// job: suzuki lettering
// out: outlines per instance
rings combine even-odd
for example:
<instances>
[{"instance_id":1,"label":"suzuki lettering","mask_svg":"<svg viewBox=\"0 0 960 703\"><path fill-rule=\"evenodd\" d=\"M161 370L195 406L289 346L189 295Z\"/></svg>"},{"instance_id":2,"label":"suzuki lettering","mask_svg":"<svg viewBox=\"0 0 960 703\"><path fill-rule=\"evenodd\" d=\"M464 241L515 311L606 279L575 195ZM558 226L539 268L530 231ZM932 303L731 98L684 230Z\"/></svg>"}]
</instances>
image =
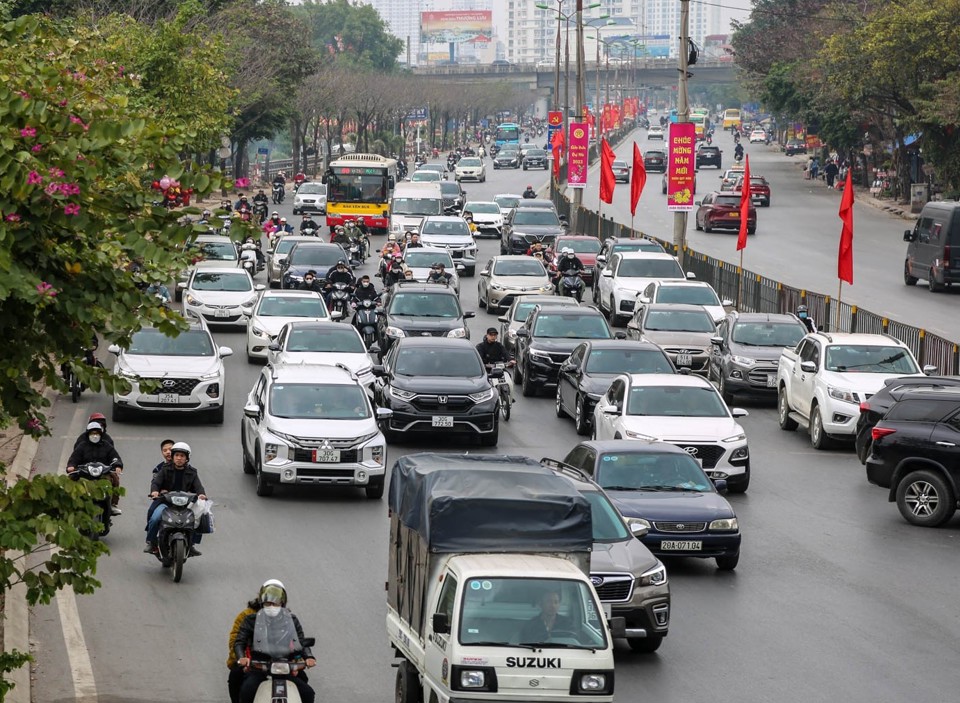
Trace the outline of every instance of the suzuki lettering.
<instances>
[{"instance_id":1,"label":"suzuki lettering","mask_svg":"<svg viewBox=\"0 0 960 703\"><path fill-rule=\"evenodd\" d=\"M553 668L557 669L561 668L561 657L521 657L507 656L505 665L509 668Z\"/></svg>"}]
</instances>

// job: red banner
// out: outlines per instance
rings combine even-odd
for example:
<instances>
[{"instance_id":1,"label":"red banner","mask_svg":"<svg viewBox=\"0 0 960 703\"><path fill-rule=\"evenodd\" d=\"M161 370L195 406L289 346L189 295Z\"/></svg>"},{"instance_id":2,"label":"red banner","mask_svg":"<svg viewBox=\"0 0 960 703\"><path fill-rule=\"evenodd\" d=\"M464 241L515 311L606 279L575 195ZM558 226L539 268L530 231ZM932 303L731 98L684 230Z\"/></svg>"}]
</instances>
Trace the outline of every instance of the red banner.
<instances>
[{"instance_id":1,"label":"red banner","mask_svg":"<svg viewBox=\"0 0 960 703\"><path fill-rule=\"evenodd\" d=\"M567 150L567 185L571 188L585 188L587 183L589 140L588 124L584 122L571 122L569 126L569 134Z\"/></svg>"},{"instance_id":2,"label":"red banner","mask_svg":"<svg viewBox=\"0 0 960 703\"><path fill-rule=\"evenodd\" d=\"M669 149L667 179L667 206L669 211L693 211L693 197L695 185L695 126L692 122L670 124L668 141Z\"/></svg>"}]
</instances>

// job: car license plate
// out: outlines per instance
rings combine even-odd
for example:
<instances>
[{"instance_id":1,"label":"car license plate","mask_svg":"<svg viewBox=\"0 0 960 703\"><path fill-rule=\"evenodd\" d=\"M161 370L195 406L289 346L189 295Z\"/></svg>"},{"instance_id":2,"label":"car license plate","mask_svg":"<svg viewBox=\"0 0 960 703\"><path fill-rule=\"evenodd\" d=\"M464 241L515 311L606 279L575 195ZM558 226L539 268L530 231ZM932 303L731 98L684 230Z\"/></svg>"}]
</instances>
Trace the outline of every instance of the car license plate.
<instances>
[{"instance_id":1,"label":"car license plate","mask_svg":"<svg viewBox=\"0 0 960 703\"><path fill-rule=\"evenodd\" d=\"M215 317L220 318L225 318L229 316L229 311L226 309L217 309L215 312Z\"/></svg>"},{"instance_id":2,"label":"car license plate","mask_svg":"<svg viewBox=\"0 0 960 703\"><path fill-rule=\"evenodd\" d=\"M159 403L164 404L179 404L179 395L174 393L159 393Z\"/></svg>"},{"instance_id":3,"label":"car license plate","mask_svg":"<svg viewBox=\"0 0 960 703\"><path fill-rule=\"evenodd\" d=\"M768 374L767 376L766 385L768 388L772 388L776 387L777 379L776 374Z\"/></svg>"},{"instance_id":4,"label":"car license plate","mask_svg":"<svg viewBox=\"0 0 960 703\"><path fill-rule=\"evenodd\" d=\"M341 454L339 450L313 450L313 463L339 463Z\"/></svg>"},{"instance_id":5,"label":"car license plate","mask_svg":"<svg viewBox=\"0 0 960 703\"><path fill-rule=\"evenodd\" d=\"M676 358L676 362L677 366L681 366L685 367L692 366L692 355L688 354L678 354Z\"/></svg>"},{"instance_id":6,"label":"car license plate","mask_svg":"<svg viewBox=\"0 0 960 703\"><path fill-rule=\"evenodd\" d=\"M454 420L453 416L432 416L432 427L445 427L449 428L454 426Z\"/></svg>"},{"instance_id":7,"label":"car license plate","mask_svg":"<svg viewBox=\"0 0 960 703\"><path fill-rule=\"evenodd\" d=\"M661 550L666 551L698 551L702 550L702 541L674 540L663 540L661 543Z\"/></svg>"},{"instance_id":8,"label":"car license plate","mask_svg":"<svg viewBox=\"0 0 960 703\"><path fill-rule=\"evenodd\" d=\"M729 212L729 217L734 218L738 218L740 217L740 213L738 212L731 212L730 214Z\"/></svg>"}]
</instances>

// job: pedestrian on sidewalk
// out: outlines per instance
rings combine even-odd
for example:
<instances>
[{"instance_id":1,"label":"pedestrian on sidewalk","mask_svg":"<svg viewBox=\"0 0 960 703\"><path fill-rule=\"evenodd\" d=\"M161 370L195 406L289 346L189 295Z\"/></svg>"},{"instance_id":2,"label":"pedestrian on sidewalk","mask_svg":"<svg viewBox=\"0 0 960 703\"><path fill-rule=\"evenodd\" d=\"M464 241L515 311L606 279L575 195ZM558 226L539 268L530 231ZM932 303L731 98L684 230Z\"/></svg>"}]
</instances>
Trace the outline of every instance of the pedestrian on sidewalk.
<instances>
[{"instance_id":1,"label":"pedestrian on sidewalk","mask_svg":"<svg viewBox=\"0 0 960 703\"><path fill-rule=\"evenodd\" d=\"M824 169L824 174L828 188L834 188L835 179L839 172L839 168L835 161L831 160L826 165Z\"/></svg>"},{"instance_id":2,"label":"pedestrian on sidewalk","mask_svg":"<svg viewBox=\"0 0 960 703\"><path fill-rule=\"evenodd\" d=\"M804 177L807 181L812 178L813 168L813 164L814 160L813 157L809 157L807 161L806 165L804 169Z\"/></svg>"}]
</instances>

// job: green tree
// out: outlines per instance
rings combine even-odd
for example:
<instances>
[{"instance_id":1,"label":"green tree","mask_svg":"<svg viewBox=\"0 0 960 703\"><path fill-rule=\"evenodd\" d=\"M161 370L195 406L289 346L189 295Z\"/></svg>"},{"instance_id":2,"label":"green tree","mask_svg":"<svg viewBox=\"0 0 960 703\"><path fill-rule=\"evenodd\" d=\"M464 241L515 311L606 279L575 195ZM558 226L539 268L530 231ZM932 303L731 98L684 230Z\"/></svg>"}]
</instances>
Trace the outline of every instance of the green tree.
<instances>
[{"instance_id":1,"label":"green tree","mask_svg":"<svg viewBox=\"0 0 960 703\"><path fill-rule=\"evenodd\" d=\"M77 359L94 334L123 345L142 325L152 325L169 334L177 334L185 323L141 289L144 283L169 281L190 264L184 245L193 234L193 226L180 222L181 213L151 206L153 181L167 175L202 194L221 186L218 178L181 161L179 156L198 136L182 128L172 129L132 105L129 95L138 92L139 79L98 54L95 35L75 36L74 27L31 15L0 24L0 167L0 336L9 341L0 363L0 427L15 423L35 437L46 433L45 401L36 389L40 382L66 391L60 372L61 363L70 364L89 387L111 391L123 382L107 370L88 367ZM91 530L94 510L85 486L62 477L47 475L21 481L10 488L0 479L0 587L5 593L17 580L25 582L30 602L47 602L57 589L70 585L83 594L95 588L95 560L106 548L82 535ZM11 560L12 549L40 555L36 569ZM22 657L0 659L0 675L22 661ZM142 269L135 274L131 263L140 262Z\"/></svg>"},{"instance_id":2,"label":"green tree","mask_svg":"<svg viewBox=\"0 0 960 703\"><path fill-rule=\"evenodd\" d=\"M374 7L368 4L352 3L348 0L332 0L328 2L308 0L295 10L305 19L310 28L313 43L324 56L359 69L381 71L393 71L397 66L397 60L404 48L404 42L389 33L387 26Z\"/></svg>"}]
</instances>

